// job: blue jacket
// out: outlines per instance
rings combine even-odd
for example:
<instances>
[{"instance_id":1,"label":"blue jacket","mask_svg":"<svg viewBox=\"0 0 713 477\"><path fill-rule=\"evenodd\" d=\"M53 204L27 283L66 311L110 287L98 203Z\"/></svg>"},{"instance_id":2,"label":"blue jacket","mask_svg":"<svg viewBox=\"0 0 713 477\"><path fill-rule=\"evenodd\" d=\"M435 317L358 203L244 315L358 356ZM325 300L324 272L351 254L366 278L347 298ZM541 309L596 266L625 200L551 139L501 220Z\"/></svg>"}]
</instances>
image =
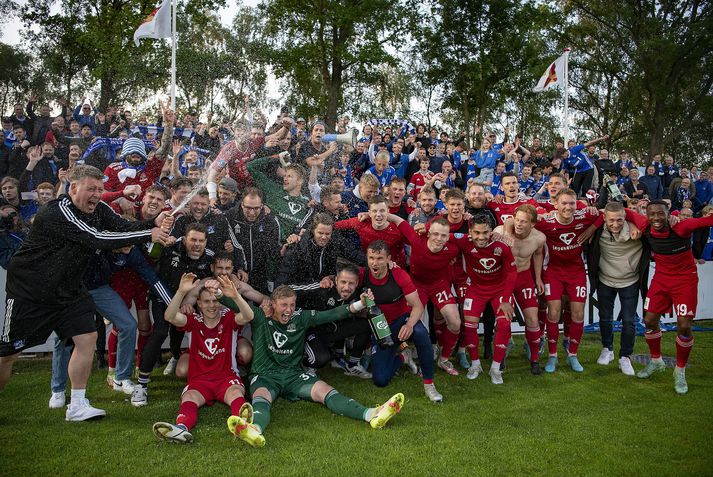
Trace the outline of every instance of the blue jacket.
<instances>
[{"instance_id":1,"label":"blue jacket","mask_svg":"<svg viewBox=\"0 0 713 477\"><path fill-rule=\"evenodd\" d=\"M81 114L83 104L79 104L74 110L73 114L73 118L79 122L80 128L85 125L89 125L92 129L92 132L94 129L94 116L96 112L96 109L93 110L92 114L86 115Z\"/></svg>"},{"instance_id":2,"label":"blue jacket","mask_svg":"<svg viewBox=\"0 0 713 477\"><path fill-rule=\"evenodd\" d=\"M581 173L586 172L592 169L593 165L587 153L584 149L584 144L580 144L572 147L569 151L569 156L565 162L565 166L576 171L576 173Z\"/></svg>"},{"instance_id":3,"label":"blue jacket","mask_svg":"<svg viewBox=\"0 0 713 477\"><path fill-rule=\"evenodd\" d=\"M660 200L663 196L663 187L661 182L661 178L657 175L646 175L641 177L640 177L639 181L647 187L650 200Z\"/></svg>"},{"instance_id":4,"label":"blue jacket","mask_svg":"<svg viewBox=\"0 0 713 477\"><path fill-rule=\"evenodd\" d=\"M0 231L0 266L5 269L6 269L9 262L12 257L22 244L25 238L25 234L21 232L10 232L6 230Z\"/></svg>"},{"instance_id":5,"label":"blue jacket","mask_svg":"<svg viewBox=\"0 0 713 477\"><path fill-rule=\"evenodd\" d=\"M708 180L702 180L698 179L700 180L695 181L696 194L696 198L701 205L704 206L713 198L713 184Z\"/></svg>"},{"instance_id":6,"label":"blue jacket","mask_svg":"<svg viewBox=\"0 0 713 477\"><path fill-rule=\"evenodd\" d=\"M471 156L476 162L477 166L482 169L495 169L498 160L501 156L494 150L492 149L487 151L484 154L479 150L473 153Z\"/></svg>"}]
</instances>

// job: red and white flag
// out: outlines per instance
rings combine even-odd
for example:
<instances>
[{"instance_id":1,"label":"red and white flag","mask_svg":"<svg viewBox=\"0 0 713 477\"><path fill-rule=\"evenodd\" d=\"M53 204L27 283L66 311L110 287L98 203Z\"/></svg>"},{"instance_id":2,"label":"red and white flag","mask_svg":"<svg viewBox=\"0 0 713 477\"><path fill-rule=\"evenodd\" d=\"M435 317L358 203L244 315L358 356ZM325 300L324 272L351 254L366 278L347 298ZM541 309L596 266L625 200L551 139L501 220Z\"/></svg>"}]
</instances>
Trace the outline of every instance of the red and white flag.
<instances>
[{"instance_id":1,"label":"red and white flag","mask_svg":"<svg viewBox=\"0 0 713 477\"><path fill-rule=\"evenodd\" d=\"M160 6L151 13L137 29L134 34L134 41L136 46L139 47L139 39L144 38L160 39L161 38L171 38L172 34L171 21L171 0L163 0Z\"/></svg>"},{"instance_id":2,"label":"red and white flag","mask_svg":"<svg viewBox=\"0 0 713 477\"><path fill-rule=\"evenodd\" d=\"M534 92L541 92L546 91L559 85L565 86L565 72L567 64L569 50L566 50L564 54L562 55L549 65L535 87L533 89Z\"/></svg>"}]
</instances>

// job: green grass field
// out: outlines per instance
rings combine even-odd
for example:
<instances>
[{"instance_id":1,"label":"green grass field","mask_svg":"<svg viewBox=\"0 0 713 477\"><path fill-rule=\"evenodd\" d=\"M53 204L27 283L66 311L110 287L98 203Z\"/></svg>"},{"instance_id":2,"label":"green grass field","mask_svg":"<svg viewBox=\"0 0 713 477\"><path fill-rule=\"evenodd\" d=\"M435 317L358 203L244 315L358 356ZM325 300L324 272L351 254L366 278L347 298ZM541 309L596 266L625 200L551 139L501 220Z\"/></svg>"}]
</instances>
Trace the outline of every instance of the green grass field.
<instances>
[{"instance_id":1,"label":"green grass field","mask_svg":"<svg viewBox=\"0 0 713 477\"><path fill-rule=\"evenodd\" d=\"M63 410L48 410L50 360L21 361L16 365L14 378L0 395L0 475L15 476L73 475L203 476L240 475L448 476L461 475L515 476L520 475L694 476L713 475L713 333L698 333L687 374L690 390L688 396L675 395L671 370L647 380L624 377L613 362L607 368L596 364L600 346L596 335L588 335L579 356L586 370L580 376L563 367L556 374L533 377L521 353L522 336L517 337L503 386L492 385L487 374L474 381L437 372L436 383L445 400L440 406L427 401L418 378L404 374L395 378L389 388L381 389L359 379L346 377L329 368L320 375L342 392L370 406L381 402L398 390L408 398L402 412L384 430L374 431L365 423L335 416L322 406L308 402L291 403L281 400L273 407L271 426L266 431L266 448L254 449L229 435L225 424L230 408L221 404L200 410L194 444L184 446L157 441L150 429L154 421L174 421L183 383L172 377L156 376L151 384L149 406L135 410L122 394L111 391L103 384L104 372L93 372L88 394L94 405L106 409L109 417L95 422L65 423ZM675 355L673 332L664 334L664 354ZM638 337L636 353L646 352L644 340Z\"/></svg>"}]
</instances>

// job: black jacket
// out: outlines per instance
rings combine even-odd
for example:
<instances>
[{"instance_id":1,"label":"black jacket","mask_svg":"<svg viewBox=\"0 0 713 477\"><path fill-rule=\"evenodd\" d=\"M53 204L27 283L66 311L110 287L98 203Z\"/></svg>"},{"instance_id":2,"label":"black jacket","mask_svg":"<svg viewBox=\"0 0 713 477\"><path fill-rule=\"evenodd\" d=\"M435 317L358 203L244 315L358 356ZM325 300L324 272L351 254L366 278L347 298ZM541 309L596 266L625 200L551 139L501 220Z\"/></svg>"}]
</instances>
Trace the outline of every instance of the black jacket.
<instances>
[{"instance_id":1,"label":"black jacket","mask_svg":"<svg viewBox=\"0 0 713 477\"><path fill-rule=\"evenodd\" d=\"M52 168L49 158L43 157L35 166L33 170L28 172L27 168L23 170L19 178L21 191L30 191L35 189L40 183L48 182L54 185L59 181L58 176ZM54 161L55 167L58 173L60 168L68 169L68 164L55 156L51 159Z\"/></svg>"},{"instance_id":2,"label":"black jacket","mask_svg":"<svg viewBox=\"0 0 713 477\"><path fill-rule=\"evenodd\" d=\"M318 247L313 240L311 233L306 233L298 243L291 246L287 251L280 267L275 281L276 285L288 285L296 292L299 305L307 296L320 288L319 283L324 277L336 275L337 262L339 258L364 266L366 262L364 253L339 235L334 235L326 247Z\"/></svg>"},{"instance_id":3,"label":"black jacket","mask_svg":"<svg viewBox=\"0 0 713 477\"><path fill-rule=\"evenodd\" d=\"M183 274L188 273L194 273L199 280L211 276L210 265L213 260L214 252L207 247L202 256L195 260L190 258L187 254L183 243L180 241L171 247L163 249L158 265L158 277L168 288L169 293L175 293L178 289Z\"/></svg>"},{"instance_id":4,"label":"black jacket","mask_svg":"<svg viewBox=\"0 0 713 477\"><path fill-rule=\"evenodd\" d=\"M186 226L192 223L198 222L205 225L208 229L207 244L207 248L215 252L221 251L225 249L225 242L229 240L232 242L234 248L233 257L233 262L235 270L241 269L245 270L246 264L245 255L241 245L230 232L230 227L228 221L224 215L214 213L210 211L197 222L192 215L188 214L180 216L175 222L171 234L178 239L184 235Z\"/></svg>"},{"instance_id":5,"label":"black jacket","mask_svg":"<svg viewBox=\"0 0 713 477\"><path fill-rule=\"evenodd\" d=\"M63 306L89 297L81 279L97 248L107 250L145 243L151 239L151 230L154 226L153 221L131 222L122 218L103 202L99 203L93 214L87 214L76 208L69 197L65 195L50 202L39 210L28 235L23 244L10 261L8 268L6 289L9 297L50 306Z\"/></svg>"},{"instance_id":6,"label":"black jacket","mask_svg":"<svg viewBox=\"0 0 713 477\"><path fill-rule=\"evenodd\" d=\"M249 284L254 288L264 294L268 293L267 282L273 278L270 273L269 263L279 259L280 247L280 227L275 215L261 213L255 222L247 221L240 206L237 206L224 214L228 221L230 232L242 248L246 262L246 270L249 275Z\"/></svg>"}]
</instances>

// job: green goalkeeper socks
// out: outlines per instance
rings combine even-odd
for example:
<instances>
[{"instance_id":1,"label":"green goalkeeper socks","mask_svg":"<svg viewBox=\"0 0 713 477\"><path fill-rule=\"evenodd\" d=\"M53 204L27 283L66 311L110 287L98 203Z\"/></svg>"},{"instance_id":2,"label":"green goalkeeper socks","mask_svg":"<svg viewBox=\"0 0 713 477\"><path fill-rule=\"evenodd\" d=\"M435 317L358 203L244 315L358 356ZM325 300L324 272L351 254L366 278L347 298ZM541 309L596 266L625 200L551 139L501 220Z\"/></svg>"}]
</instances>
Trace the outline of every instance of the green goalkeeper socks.
<instances>
[{"instance_id":1,"label":"green goalkeeper socks","mask_svg":"<svg viewBox=\"0 0 713 477\"><path fill-rule=\"evenodd\" d=\"M336 414L359 420L366 420L366 416L368 409L364 406L356 401L341 394L335 390L331 390L325 398L324 403L326 407Z\"/></svg>"},{"instance_id":2,"label":"green goalkeeper socks","mask_svg":"<svg viewBox=\"0 0 713 477\"><path fill-rule=\"evenodd\" d=\"M258 397L253 399L252 405L253 409L253 423L258 429L263 434L270 421L271 403L260 397Z\"/></svg>"}]
</instances>

